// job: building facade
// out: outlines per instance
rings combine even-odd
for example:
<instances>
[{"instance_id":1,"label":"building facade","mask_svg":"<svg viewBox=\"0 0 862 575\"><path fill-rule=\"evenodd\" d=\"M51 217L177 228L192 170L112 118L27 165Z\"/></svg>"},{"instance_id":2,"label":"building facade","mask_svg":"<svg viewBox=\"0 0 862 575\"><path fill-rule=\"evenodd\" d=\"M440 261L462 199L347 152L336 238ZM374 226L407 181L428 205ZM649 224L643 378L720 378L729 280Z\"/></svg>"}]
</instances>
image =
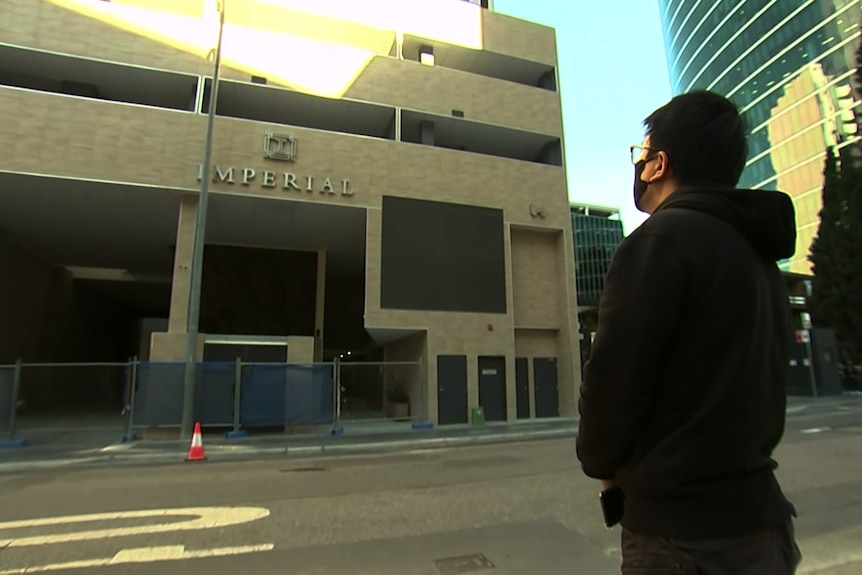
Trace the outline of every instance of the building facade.
<instances>
[{"instance_id":1,"label":"building facade","mask_svg":"<svg viewBox=\"0 0 862 575\"><path fill-rule=\"evenodd\" d=\"M414 418L443 424L467 422L470 408L482 406L489 421L573 414L580 379L573 246L562 144L563 134L554 30L492 12L484 2L377 0L371 2L294 0L226 0L211 171L203 174L202 161L219 19L216 3L202 0L5 0L0 21L0 267L7 295L0 302L0 361L110 360L140 354L155 362L179 362L185 358L191 259L200 180L210 179L198 358L315 363L340 358L421 365L404 380Z\"/></svg>"},{"instance_id":2,"label":"building facade","mask_svg":"<svg viewBox=\"0 0 862 575\"><path fill-rule=\"evenodd\" d=\"M673 93L678 94L702 87L727 95L741 108L750 127L749 160L740 185L757 189L780 189L793 197L797 209L798 235L796 255L782 266L795 273L810 273L808 258L811 243L817 232L821 207L822 173L827 147L840 149L859 141L858 124L859 102L855 87L856 59L855 52L859 45L862 4L859 0L807 0L796 2L773 0L659 0Z\"/></svg>"},{"instance_id":3,"label":"building facade","mask_svg":"<svg viewBox=\"0 0 862 575\"><path fill-rule=\"evenodd\" d=\"M591 205L572 203L570 207L575 249L575 270L581 360L582 365L589 359L592 341L598 326L598 308L607 273L616 250L625 237L619 209Z\"/></svg>"},{"instance_id":4,"label":"building facade","mask_svg":"<svg viewBox=\"0 0 862 575\"><path fill-rule=\"evenodd\" d=\"M619 209L572 203L570 207L575 249L575 265L576 289L579 313L597 307L604 287L605 278L615 251L625 236Z\"/></svg>"}]
</instances>

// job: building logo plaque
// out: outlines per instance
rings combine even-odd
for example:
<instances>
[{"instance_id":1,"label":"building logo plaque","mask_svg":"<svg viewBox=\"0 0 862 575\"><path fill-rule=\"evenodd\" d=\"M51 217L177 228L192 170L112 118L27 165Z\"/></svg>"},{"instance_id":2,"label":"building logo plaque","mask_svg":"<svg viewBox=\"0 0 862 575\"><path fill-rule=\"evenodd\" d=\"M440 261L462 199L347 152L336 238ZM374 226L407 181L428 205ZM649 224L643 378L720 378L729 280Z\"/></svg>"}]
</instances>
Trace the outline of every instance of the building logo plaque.
<instances>
[{"instance_id":1,"label":"building logo plaque","mask_svg":"<svg viewBox=\"0 0 862 575\"><path fill-rule=\"evenodd\" d=\"M267 159L290 162L295 162L297 153L297 140L295 136L288 134L283 134L267 131L264 140L264 157Z\"/></svg>"}]
</instances>

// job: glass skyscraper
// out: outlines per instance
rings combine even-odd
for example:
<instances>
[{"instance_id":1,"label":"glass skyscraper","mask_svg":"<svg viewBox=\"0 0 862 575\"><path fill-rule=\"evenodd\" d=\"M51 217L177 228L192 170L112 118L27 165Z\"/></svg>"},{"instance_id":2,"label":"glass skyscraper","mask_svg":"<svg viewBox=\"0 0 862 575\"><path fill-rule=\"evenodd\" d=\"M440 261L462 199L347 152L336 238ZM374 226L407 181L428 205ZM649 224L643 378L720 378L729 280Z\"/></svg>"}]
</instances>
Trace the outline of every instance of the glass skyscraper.
<instances>
[{"instance_id":1,"label":"glass skyscraper","mask_svg":"<svg viewBox=\"0 0 862 575\"><path fill-rule=\"evenodd\" d=\"M816 236L821 205L822 172L827 147L843 148L859 140L857 118L859 103L855 90L856 50L859 46L862 0L659 0L668 65L674 95L703 87L730 97L741 108L750 127L749 158L740 186L758 189L778 189L792 195L797 209L798 237L796 255L782 266L789 271L810 273L808 258L812 239Z\"/></svg>"},{"instance_id":2,"label":"glass skyscraper","mask_svg":"<svg viewBox=\"0 0 862 575\"><path fill-rule=\"evenodd\" d=\"M619 211L611 208L573 204L570 206L575 250L576 288L579 311L597 307L604 285L605 277L616 249L625 237Z\"/></svg>"}]
</instances>

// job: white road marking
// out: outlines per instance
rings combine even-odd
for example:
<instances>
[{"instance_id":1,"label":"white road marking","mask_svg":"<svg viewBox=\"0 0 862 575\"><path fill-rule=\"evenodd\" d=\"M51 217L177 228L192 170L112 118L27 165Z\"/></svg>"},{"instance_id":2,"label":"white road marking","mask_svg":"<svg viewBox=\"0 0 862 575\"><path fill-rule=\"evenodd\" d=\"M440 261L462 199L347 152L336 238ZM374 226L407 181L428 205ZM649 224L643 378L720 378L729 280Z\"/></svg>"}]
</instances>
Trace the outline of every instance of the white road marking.
<instances>
[{"instance_id":1,"label":"white road marking","mask_svg":"<svg viewBox=\"0 0 862 575\"><path fill-rule=\"evenodd\" d=\"M123 550L110 558L78 561L1 570L0 575L18 575L75 569L87 569L125 564L137 564L161 561L174 561L239 555L272 551L274 544L262 544L258 545L220 548L206 550L186 551L183 545L173 546L144 548Z\"/></svg>"},{"instance_id":2,"label":"white road marking","mask_svg":"<svg viewBox=\"0 0 862 575\"><path fill-rule=\"evenodd\" d=\"M0 523L0 532L16 529L90 522L159 517L166 518L173 517L194 516L194 519L165 523L108 529L100 529L50 535L41 535L8 539L0 539L0 549L7 547L23 547L123 537L138 535L209 529L246 523L269 517L269 509L257 507L201 507L195 508L163 509L105 513L47 518L4 522Z\"/></svg>"},{"instance_id":3,"label":"white road marking","mask_svg":"<svg viewBox=\"0 0 862 575\"><path fill-rule=\"evenodd\" d=\"M818 427L816 428L812 428L801 430L801 433L806 434L814 434L829 431L832 429L829 427Z\"/></svg>"},{"instance_id":4,"label":"white road marking","mask_svg":"<svg viewBox=\"0 0 862 575\"><path fill-rule=\"evenodd\" d=\"M125 443L121 443L109 445L105 447L98 450L98 452L104 453L121 452L128 451L133 448L135 444L131 442L127 442Z\"/></svg>"},{"instance_id":5,"label":"white road marking","mask_svg":"<svg viewBox=\"0 0 862 575\"><path fill-rule=\"evenodd\" d=\"M832 569L854 564L862 561L862 547L858 544L862 537L862 527L855 527L847 530L827 533L817 536L800 540L799 545L803 555L803 560L799 570L799 575L814 575Z\"/></svg>"}]
</instances>

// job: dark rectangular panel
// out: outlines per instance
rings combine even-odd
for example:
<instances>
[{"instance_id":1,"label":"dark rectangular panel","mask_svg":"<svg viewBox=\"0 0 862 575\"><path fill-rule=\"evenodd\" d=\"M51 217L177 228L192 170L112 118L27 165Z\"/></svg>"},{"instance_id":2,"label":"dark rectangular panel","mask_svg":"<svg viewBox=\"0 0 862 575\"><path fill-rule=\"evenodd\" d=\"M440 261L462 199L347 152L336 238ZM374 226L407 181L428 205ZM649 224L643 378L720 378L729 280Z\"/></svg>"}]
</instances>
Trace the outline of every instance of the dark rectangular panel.
<instances>
[{"instance_id":1,"label":"dark rectangular panel","mask_svg":"<svg viewBox=\"0 0 862 575\"><path fill-rule=\"evenodd\" d=\"M556 358L533 358L534 370L535 402L536 418L559 417L559 404L558 383L557 362Z\"/></svg>"},{"instance_id":2,"label":"dark rectangular panel","mask_svg":"<svg viewBox=\"0 0 862 575\"><path fill-rule=\"evenodd\" d=\"M498 209L384 196L382 231L381 308L393 309L493 313L506 313L506 291L503 211Z\"/></svg>"},{"instance_id":3,"label":"dark rectangular panel","mask_svg":"<svg viewBox=\"0 0 862 575\"><path fill-rule=\"evenodd\" d=\"M528 358L520 357L516 359L516 379L517 419L526 419L530 417L530 408L529 403L530 399L529 388L529 375Z\"/></svg>"},{"instance_id":4,"label":"dark rectangular panel","mask_svg":"<svg viewBox=\"0 0 862 575\"><path fill-rule=\"evenodd\" d=\"M486 421L507 421L506 372L505 357L478 357L479 377L479 402L483 409Z\"/></svg>"},{"instance_id":5,"label":"dark rectangular panel","mask_svg":"<svg viewBox=\"0 0 862 575\"><path fill-rule=\"evenodd\" d=\"M201 333L216 334L246 334L280 336L289 335L314 336L315 330L318 256L316 252L253 248L209 244L205 250L202 283L200 327Z\"/></svg>"},{"instance_id":6,"label":"dark rectangular panel","mask_svg":"<svg viewBox=\"0 0 862 575\"><path fill-rule=\"evenodd\" d=\"M438 425L459 424L468 423L467 376L467 356L441 355L437 357L437 385L438 421Z\"/></svg>"}]
</instances>

